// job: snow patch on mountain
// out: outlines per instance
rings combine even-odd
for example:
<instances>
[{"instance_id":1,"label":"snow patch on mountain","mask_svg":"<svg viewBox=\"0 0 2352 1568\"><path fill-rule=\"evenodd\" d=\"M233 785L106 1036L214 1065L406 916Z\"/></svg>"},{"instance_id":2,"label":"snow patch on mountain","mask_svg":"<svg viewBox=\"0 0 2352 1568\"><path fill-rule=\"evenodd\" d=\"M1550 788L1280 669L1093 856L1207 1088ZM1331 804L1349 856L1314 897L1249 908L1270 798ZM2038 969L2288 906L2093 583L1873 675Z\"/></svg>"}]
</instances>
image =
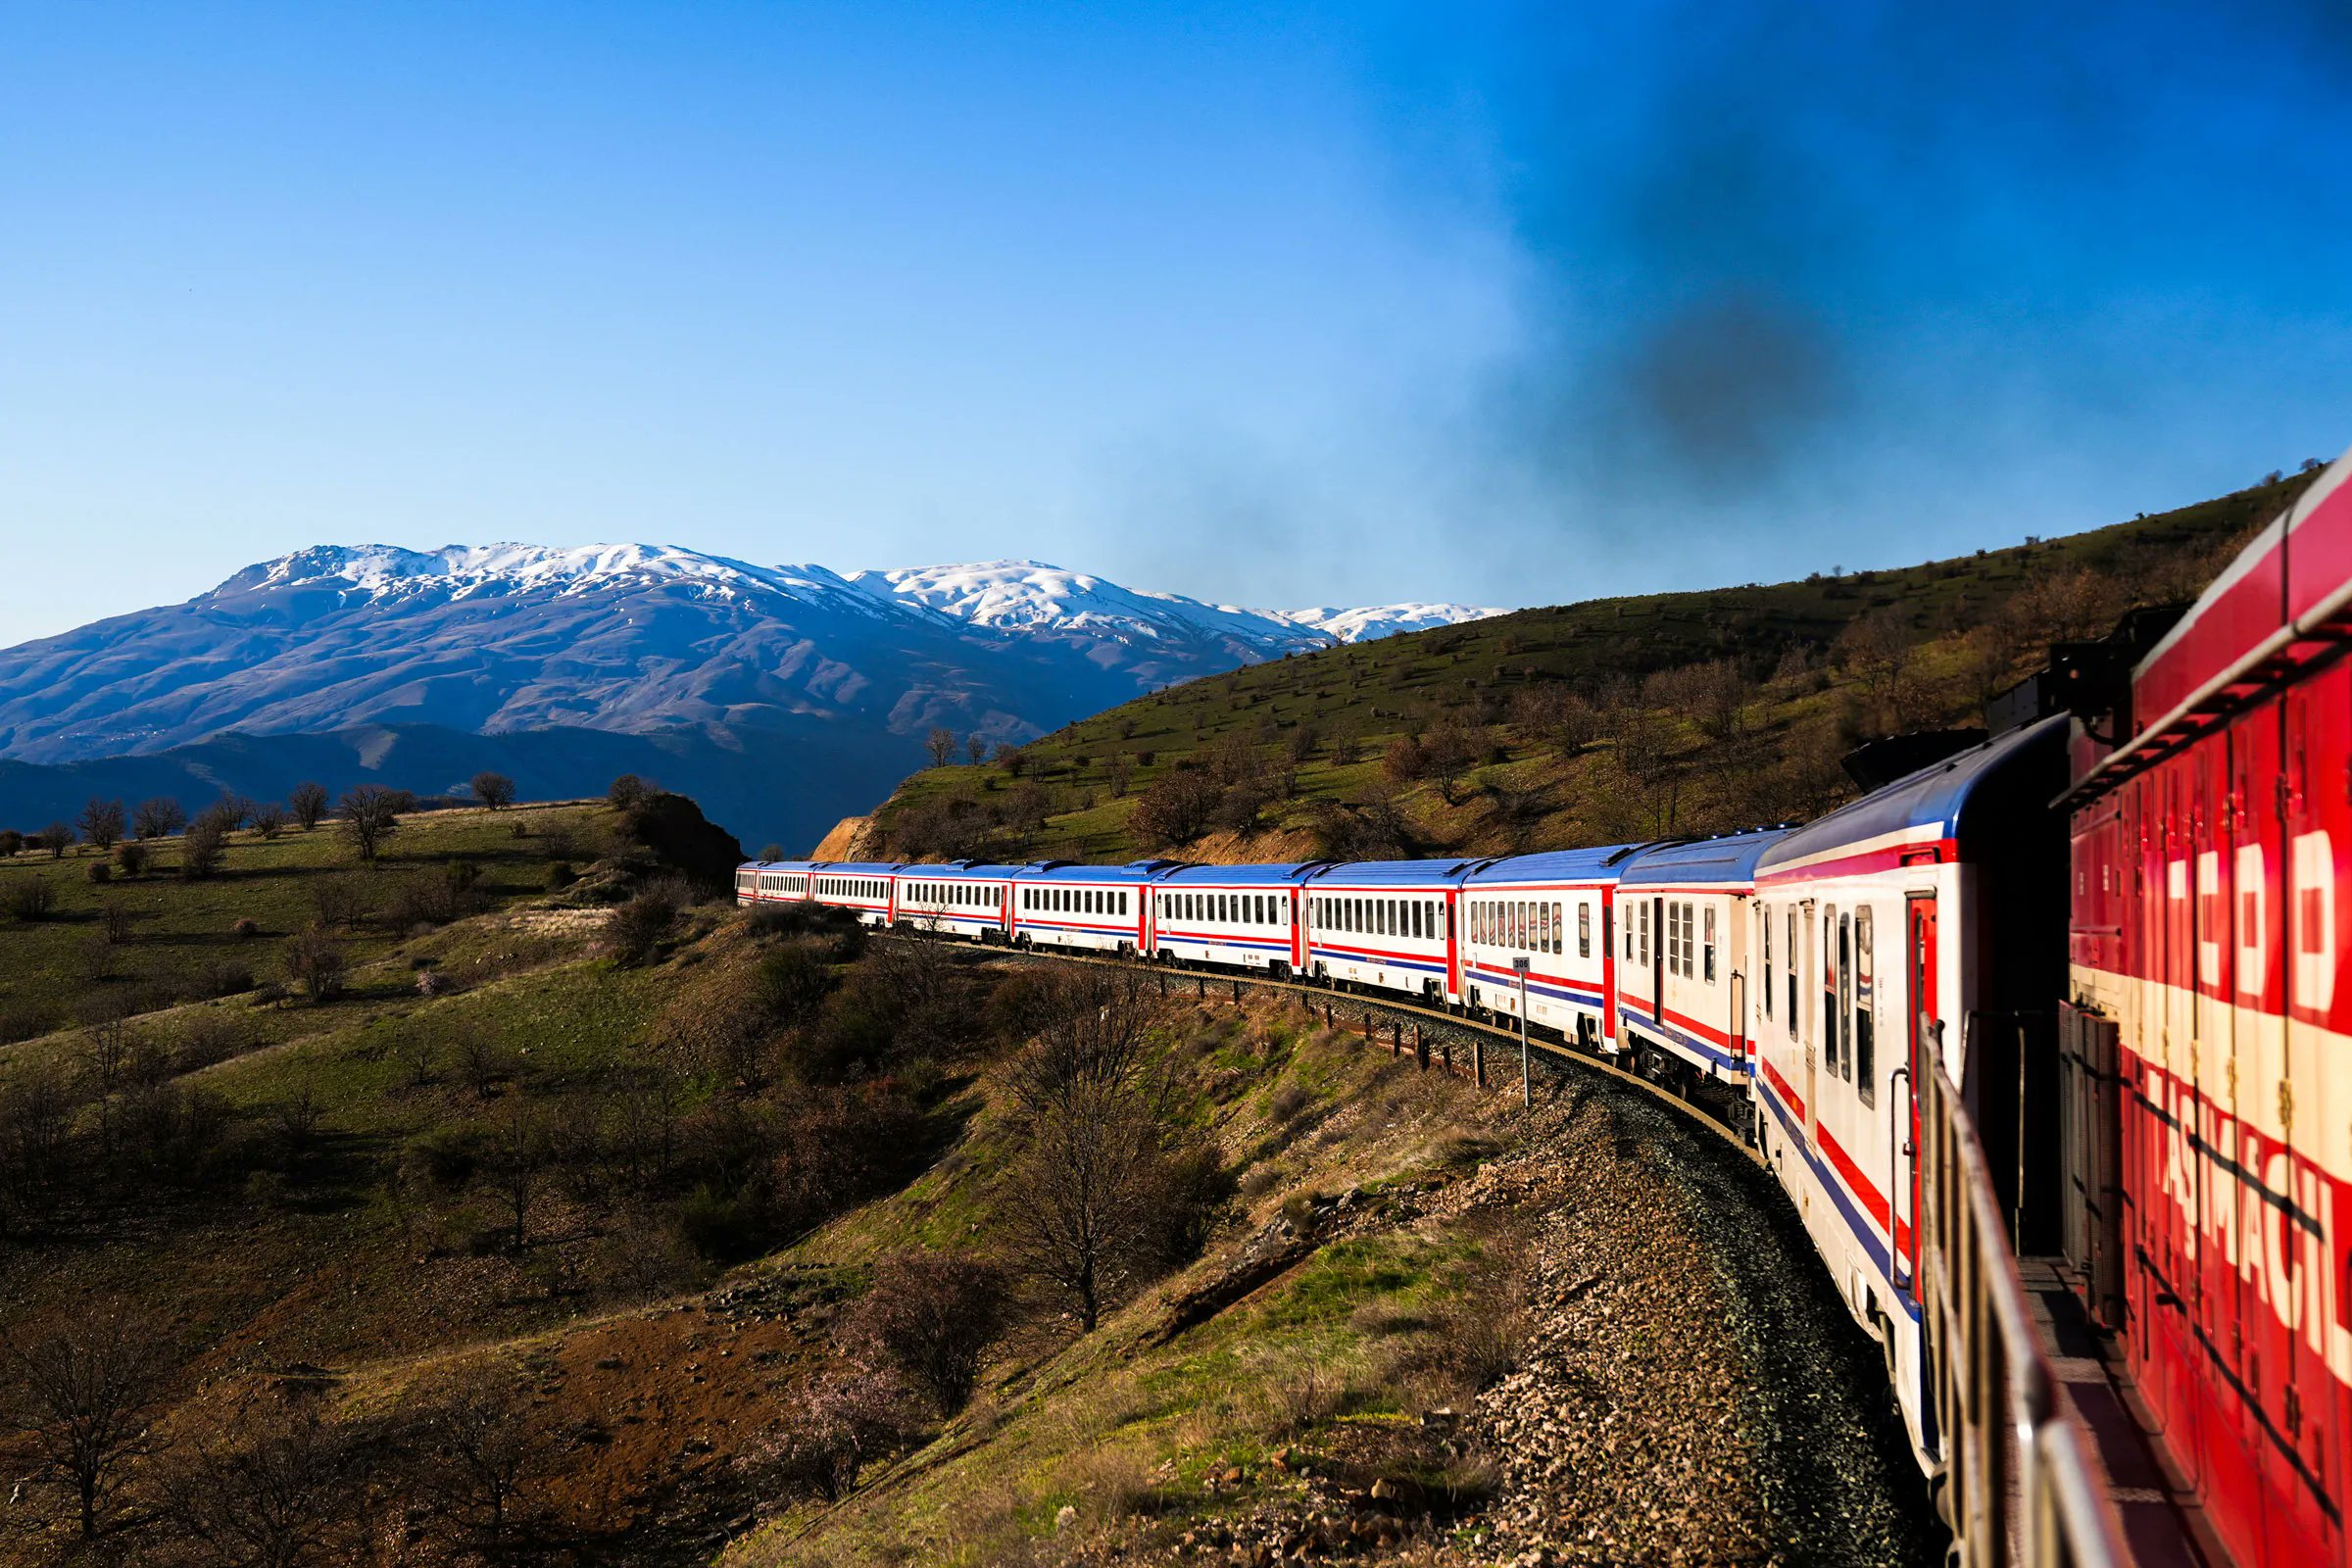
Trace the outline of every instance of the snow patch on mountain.
<instances>
[{"instance_id":1,"label":"snow patch on mountain","mask_svg":"<svg viewBox=\"0 0 2352 1568\"><path fill-rule=\"evenodd\" d=\"M1460 624L1511 612L1501 608L1464 606L1447 603L1406 603L1387 606L1354 608L1319 608L1272 612L1290 622L1321 631L1343 643L1352 643L1446 625Z\"/></svg>"}]
</instances>

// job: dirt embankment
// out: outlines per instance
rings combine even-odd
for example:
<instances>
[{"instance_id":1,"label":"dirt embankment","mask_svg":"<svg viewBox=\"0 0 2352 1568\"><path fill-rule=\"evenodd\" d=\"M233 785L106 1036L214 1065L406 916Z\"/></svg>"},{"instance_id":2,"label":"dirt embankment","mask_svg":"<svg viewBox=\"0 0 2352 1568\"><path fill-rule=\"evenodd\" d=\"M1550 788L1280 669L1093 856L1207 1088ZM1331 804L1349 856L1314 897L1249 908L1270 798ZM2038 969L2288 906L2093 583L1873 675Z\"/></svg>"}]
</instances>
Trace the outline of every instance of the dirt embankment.
<instances>
[{"instance_id":1,"label":"dirt embankment","mask_svg":"<svg viewBox=\"0 0 2352 1568\"><path fill-rule=\"evenodd\" d=\"M871 858L875 837L874 817L868 815L845 816L822 838L809 855L810 859L824 861L855 861Z\"/></svg>"}]
</instances>

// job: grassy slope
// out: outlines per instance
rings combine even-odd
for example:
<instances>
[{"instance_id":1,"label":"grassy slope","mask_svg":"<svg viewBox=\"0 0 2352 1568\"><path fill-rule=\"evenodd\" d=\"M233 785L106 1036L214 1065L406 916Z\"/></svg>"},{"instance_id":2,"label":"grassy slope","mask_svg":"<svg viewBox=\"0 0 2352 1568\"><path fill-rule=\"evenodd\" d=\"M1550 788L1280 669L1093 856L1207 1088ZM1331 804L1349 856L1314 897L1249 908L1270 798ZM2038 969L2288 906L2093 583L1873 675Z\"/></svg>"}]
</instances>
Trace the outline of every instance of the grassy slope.
<instances>
[{"instance_id":1,"label":"grassy slope","mask_svg":"<svg viewBox=\"0 0 2352 1568\"><path fill-rule=\"evenodd\" d=\"M2288 504L2306 480L2298 476L2171 512L2046 542L1891 570L1767 585L1592 601L1286 659L1171 688L1067 726L1026 748L1027 780L1043 785L1050 817L1042 831L1003 831L972 849L1111 861L1153 850L1128 826L1136 796L1175 766L1238 736L1279 760L1295 727L1313 725L1323 743L1296 768L1295 791L1254 833L1215 837L1193 853L1207 858L1269 859L1314 851L1317 804L1359 802L1381 785L1381 748L1449 718L1478 728L1493 760L1469 782L1540 794L1507 823L1480 810L1446 808L1428 787L1409 790L1404 804L1427 846L1495 854L1664 830L1719 830L1819 806L1819 776L1753 801L1731 797L1690 764L1702 743L1683 714L1662 709L1686 776L1632 791L1603 765L1606 741L1580 758L1558 758L1505 721L1515 695L1556 681L1590 693L1600 681L1728 659L1750 686L1751 751L1775 760L1799 746L1827 763L1853 739L1901 727L1861 701L1862 675L1832 650L1858 617L1886 613L1912 643L1910 722L1971 723L1987 657L2013 677L2039 662L2034 632L2090 633L2121 608L2179 598L2219 564L2231 544ZM983 819L1019 789L1004 768L938 768L911 776L877 813L882 850L940 854L922 818L968 801ZM2085 625L2003 612L2030 588L2086 582ZM1118 795L1110 763L1124 754L1134 770L1126 794ZM1335 755L1339 736L1362 743L1357 760ZM1803 671L1775 679L1790 656Z\"/></svg>"},{"instance_id":2,"label":"grassy slope","mask_svg":"<svg viewBox=\"0 0 2352 1568\"><path fill-rule=\"evenodd\" d=\"M732 1463L807 1377L838 1353L827 1337L840 1297L883 1251L909 1246L973 1247L1008 1152L985 1070L968 1075L946 1113L966 1135L908 1187L780 1252L719 1279L642 1214L546 1193L526 1253L479 1245L501 1219L480 1188L436 1189L417 1178L409 1149L455 1128L490 1129L517 1097L544 1104L638 1054L682 992L720 996L758 951L723 906L692 911L662 963L625 970L595 955L596 924L577 910L506 906L428 932L362 937L352 992L328 1004L188 1003L132 1020L132 1028L172 1040L199 1013L236 1023L234 1054L186 1074L258 1137L297 1102L317 1114L316 1150L292 1179L172 1200L141 1212L78 1207L41 1244L0 1248L0 1293L12 1330L36 1333L113 1299L167 1321L186 1360L166 1431L275 1367L322 1368L347 1414L385 1408L420 1377L475 1361L503 1366L603 1435L568 1448L550 1494L595 1537L622 1531L628 1560L692 1558L686 1536L710 1528L692 1500L707 1491L742 1496ZM946 1532L975 1544L962 1560L994 1561L997 1545L1049 1533L1058 1508L1106 1477L1129 1501L1152 1466L1169 1507L1211 1504L1202 1477L1260 1456L1278 1423L1265 1392L1308 1363L1362 1372L1362 1331L1349 1314L1376 1298L1411 1310L1473 1243L1443 1240L1343 1244L1316 1259L1273 1299L1222 1317L1172 1347L1137 1359L1131 1335L1159 1305L1156 1292L1076 1346L1052 1322L1026 1335L998 1372L987 1459L933 1465L972 1433L960 1426L894 1487L825 1526L848 1550ZM1203 1086L1198 1111L1250 1182L1262 1220L1301 1184L1364 1182L1457 1152L1468 1097L1345 1040L1219 1008L1169 1037ZM334 859L317 840L238 847L230 889L160 880L150 889L162 953L200 962L222 917L296 918L305 878ZM412 867L451 854L486 858L511 840L507 818L413 822L401 842ZM70 1031L0 1049L0 1081L43 1062L74 1069L87 1037ZM456 1067L465 1042L486 1042L503 1055L505 1086L483 1099ZM411 963L426 956L470 978L446 997L416 994ZM594 829L588 810L533 814L536 831ZM0 1541L0 1562L47 1549L35 1535ZM1395 1409L1394 1393L1358 1398L1366 1420ZM690 1076L680 1109L690 1115L712 1083ZM1095 1442L1107 1424L1124 1430L1109 1450ZM515 863L511 891L537 880ZM1277 1115L1274 1088L1297 1085Z\"/></svg>"},{"instance_id":3,"label":"grassy slope","mask_svg":"<svg viewBox=\"0 0 2352 1568\"><path fill-rule=\"evenodd\" d=\"M196 882L179 878L177 839L155 841L151 866L140 875L92 884L86 873L105 858L85 848L56 858L41 851L0 859L0 909L17 881L37 877L51 884L56 905L51 918L30 922L0 919L0 1014L20 1036L72 1023L93 1004L112 1000L140 1012L199 988L217 964L249 970L258 984L283 979L282 939L316 921L320 884L348 881L366 905L383 906L407 879L440 877L451 859L464 858L479 868L476 891L495 907L541 895L551 860L592 858L611 813L600 807L530 806L506 811L457 809L411 815L387 842L374 868L362 866L331 825L266 841L250 830L232 835L219 874ZM402 934L367 925L351 933L345 949L354 966L373 963L402 944ZM101 938L100 911L113 904L132 916L128 942L110 948ZM242 939L233 931L241 918L254 921L259 933Z\"/></svg>"},{"instance_id":4,"label":"grassy slope","mask_svg":"<svg viewBox=\"0 0 2352 1568\"><path fill-rule=\"evenodd\" d=\"M1085 1339L1035 1325L999 1358L972 1408L833 1509L802 1503L728 1547L723 1564L905 1560L974 1565L1018 1559L1047 1537L1057 1554L1080 1557L1111 1541L1161 1540L1243 1513L1286 1483L1265 1461L1282 1446L1444 1480L1408 1450L1418 1412L1472 1393L1444 1373L1399 1378L1394 1368L1436 1350L1464 1276L1489 1243L1480 1225L1457 1223L1390 1229L1375 1218L1359 1234L1335 1236L1270 1284L1186 1331L1167 1335L1171 1299L1223 1269L1268 1227L1351 1188L1371 1217L1396 1183L1452 1179L1496 1146L1484 1139L1494 1104L1455 1079L1430 1075L1279 1009L1205 1007L1180 1021L1170 1043L1210 1087L1200 1111L1250 1196L1202 1262L1135 1298ZM900 1247L972 1247L1008 1151L1004 1130L983 1080L968 1134L950 1155L901 1193L858 1210L758 1270L862 1263Z\"/></svg>"}]
</instances>

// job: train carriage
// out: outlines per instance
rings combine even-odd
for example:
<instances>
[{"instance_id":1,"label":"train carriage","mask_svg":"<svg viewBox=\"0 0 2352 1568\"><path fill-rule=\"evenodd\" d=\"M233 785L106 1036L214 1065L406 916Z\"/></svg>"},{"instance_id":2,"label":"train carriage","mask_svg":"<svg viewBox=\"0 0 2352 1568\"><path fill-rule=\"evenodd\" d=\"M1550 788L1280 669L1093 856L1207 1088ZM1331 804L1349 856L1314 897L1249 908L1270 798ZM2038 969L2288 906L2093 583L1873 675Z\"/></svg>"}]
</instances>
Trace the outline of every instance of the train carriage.
<instances>
[{"instance_id":1,"label":"train carriage","mask_svg":"<svg viewBox=\"0 0 2352 1568\"><path fill-rule=\"evenodd\" d=\"M1016 944L1068 950L1138 954L1145 951L1145 910L1147 892L1155 875L1173 862L1145 859L1120 866L1091 865L1068 862L1040 862L1021 868L1012 882L1011 931Z\"/></svg>"},{"instance_id":2,"label":"train carriage","mask_svg":"<svg viewBox=\"0 0 2352 1568\"><path fill-rule=\"evenodd\" d=\"M927 933L956 935L982 941L1010 941L1014 882L1025 868L1013 865L962 861L901 866L895 875L896 900L894 923L903 928Z\"/></svg>"},{"instance_id":3,"label":"train carriage","mask_svg":"<svg viewBox=\"0 0 2352 1568\"><path fill-rule=\"evenodd\" d=\"M1525 958L1524 992L1529 1024L1550 1028L1590 1049L1612 1053L1619 1050L1614 991L1620 967L1611 944L1616 915L1614 893L1623 865L1642 846L1622 845L1514 857L1483 863L1466 875L1461 893L1463 910L1461 955L1456 989L1465 1004L1514 1018L1519 1015L1523 979L1516 962Z\"/></svg>"},{"instance_id":4,"label":"train carriage","mask_svg":"<svg viewBox=\"0 0 2352 1568\"><path fill-rule=\"evenodd\" d=\"M2115 710L2078 726L2072 806L2074 897L2067 1029L2081 1084L2113 1086L2069 1117L2070 1161L2109 1202L2067 1239L2091 1309L2125 1337L2134 1374L2166 1442L2230 1553L2243 1565L2352 1564L2343 1516L2352 1482L2352 986L2344 973L2352 880L2352 464L2341 458L2247 548L2137 664Z\"/></svg>"},{"instance_id":5,"label":"train carriage","mask_svg":"<svg viewBox=\"0 0 2352 1568\"><path fill-rule=\"evenodd\" d=\"M1756 861L1786 834L1781 828L1659 846L1643 850L1625 860L1612 898L1621 931L1615 992L1621 1042L1648 1056L1645 1066L1662 1071L1670 1061L1688 1073L1745 1082L1752 1072L1755 1042L1748 1015L1756 954L1749 945L1766 937L1751 918Z\"/></svg>"},{"instance_id":6,"label":"train carriage","mask_svg":"<svg viewBox=\"0 0 2352 1568\"><path fill-rule=\"evenodd\" d=\"M1304 955L1305 972L1314 979L1391 990L1445 1004L1458 1002L1456 909L1463 880L1482 860L1429 861L1400 860L1335 864L1315 872L1304 887L1307 923Z\"/></svg>"},{"instance_id":7,"label":"train carriage","mask_svg":"<svg viewBox=\"0 0 2352 1568\"><path fill-rule=\"evenodd\" d=\"M738 868L735 874L735 888L738 905L806 901L810 897L810 874L816 862L802 861L750 862Z\"/></svg>"},{"instance_id":8,"label":"train carriage","mask_svg":"<svg viewBox=\"0 0 2352 1568\"><path fill-rule=\"evenodd\" d=\"M1331 862L1187 866L1168 870L1147 886L1145 951L1161 959L1265 969L1283 977L1306 969L1306 928L1301 906L1306 879Z\"/></svg>"},{"instance_id":9,"label":"train carriage","mask_svg":"<svg viewBox=\"0 0 2352 1568\"><path fill-rule=\"evenodd\" d=\"M1791 1196L1852 1314L1884 1345L1899 1403L1923 1462L1938 1451L1920 1349L1916 1080L1938 1059L1977 1111L2003 1211L2025 1225L2024 1246L2045 1243L2058 1208L2054 1113L2056 1060L2050 1011L2064 900L2062 821L2050 805L2064 786L2065 717L2053 715L1996 736L1782 836L1756 858L1750 940L1759 975L1748 1016L1757 1041L1758 1126L1770 1167Z\"/></svg>"},{"instance_id":10,"label":"train carriage","mask_svg":"<svg viewBox=\"0 0 2352 1568\"><path fill-rule=\"evenodd\" d=\"M818 904L848 911L861 923L874 926L887 926L895 914L895 880L900 866L895 862L812 862L808 869L810 899Z\"/></svg>"}]
</instances>

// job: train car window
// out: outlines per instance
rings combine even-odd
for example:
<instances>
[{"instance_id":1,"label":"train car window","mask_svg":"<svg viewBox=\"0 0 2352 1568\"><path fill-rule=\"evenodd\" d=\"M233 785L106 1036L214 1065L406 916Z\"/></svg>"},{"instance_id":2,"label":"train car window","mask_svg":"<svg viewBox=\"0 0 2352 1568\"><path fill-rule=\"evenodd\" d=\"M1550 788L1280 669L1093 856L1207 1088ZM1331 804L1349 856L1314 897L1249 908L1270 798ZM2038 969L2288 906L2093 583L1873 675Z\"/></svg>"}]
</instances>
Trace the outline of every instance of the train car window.
<instances>
[{"instance_id":1,"label":"train car window","mask_svg":"<svg viewBox=\"0 0 2352 1568\"><path fill-rule=\"evenodd\" d=\"M1650 903L1645 900L1638 904L1638 934L1636 961L1645 965L1649 960L1650 925Z\"/></svg>"},{"instance_id":2,"label":"train car window","mask_svg":"<svg viewBox=\"0 0 2352 1568\"><path fill-rule=\"evenodd\" d=\"M1530 924L1531 904L1527 901L1519 901L1515 903L1512 920L1512 947L1518 951L1529 951L1531 941Z\"/></svg>"},{"instance_id":3,"label":"train car window","mask_svg":"<svg viewBox=\"0 0 2352 1568\"><path fill-rule=\"evenodd\" d=\"M1867 905L1854 912L1853 1044L1858 1093L1864 1104L1875 1104L1876 1090L1872 915Z\"/></svg>"},{"instance_id":4,"label":"train car window","mask_svg":"<svg viewBox=\"0 0 2352 1568\"><path fill-rule=\"evenodd\" d=\"M1787 945L1784 956L1787 993L1786 1019L1788 1036L1793 1042L1798 1036L1798 1000L1800 983L1798 961L1798 909L1791 906L1786 916Z\"/></svg>"},{"instance_id":5,"label":"train car window","mask_svg":"<svg viewBox=\"0 0 2352 1568\"><path fill-rule=\"evenodd\" d=\"M1822 955L1824 965L1824 1017L1822 1033L1825 1058L1831 1074L1836 1075L1839 1070L1841 1032L1842 953L1839 944L1838 915L1834 906L1825 907L1822 928Z\"/></svg>"},{"instance_id":6,"label":"train car window","mask_svg":"<svg viewBox=\"0 0 2352 1568\"><path fill-rule=\"evenodd\" d=\"M1837 1006L1849 1048L1842 1053L1839 1065L1841 1077L1849 1081L1853 1078L1854 1054L1850 1047L1854 996L1851 959L1852 952L1851 915L1840 915L1838 925L1837 957L1838 963L1838 988Z\"/></svg>"},{"instance_id":7,"label":"train car window","mask_svg":"<svg viewBox=\"0 0 2352 1568\"><path fill-rule=\"evenodd\" d=\"M1703 912L1703 980L1709 984L1715 983L1717 967L1716 909L1710 906Z\"/></svg>"},{"instance_id":8,"label":"train car window","mask_svg":"<svg viewBox=\"0 0 2352 1568\"><path fill-rule=\"evenodd\" d=\"M1580 901L1578 927L1578 957L1590 959L1592 954L1592 933L1591 906L1589 903Z\"/></svg>"}]
</instances>

